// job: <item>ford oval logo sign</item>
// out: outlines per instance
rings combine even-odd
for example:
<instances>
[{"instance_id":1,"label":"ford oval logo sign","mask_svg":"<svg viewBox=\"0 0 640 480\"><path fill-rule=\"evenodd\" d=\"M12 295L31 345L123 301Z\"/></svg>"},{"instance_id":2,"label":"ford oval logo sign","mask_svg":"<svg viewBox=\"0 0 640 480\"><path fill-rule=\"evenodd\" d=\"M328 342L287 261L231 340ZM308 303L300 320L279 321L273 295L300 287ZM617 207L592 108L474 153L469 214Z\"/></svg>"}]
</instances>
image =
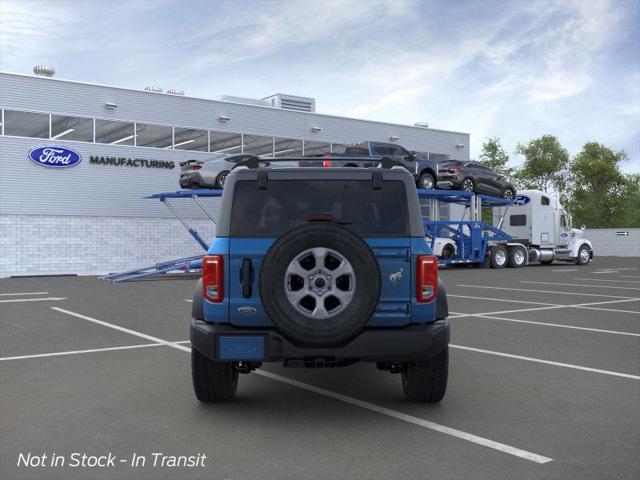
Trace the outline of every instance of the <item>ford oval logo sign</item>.
<instances>
[{"instance_id":1,"label":"ford oval logo sign","mask_svg":"<svg viewBox=\"0 0 640 480\"><path fill-rule=\"evenodd\" d=\"M28 155L29 159L35 163L42 166L54 168L66 168L74 166L80 163L82 159L81 155L75 151L67 148L55 146L49 146L45 147L39 147L31 150Z\"/></svg>"},{"instance_id":2,"label":"ford oval logo sign","mask_svg":"<svg viewBox=\"0 0 640 480\"><path fill-rule=\"evenodd\" d=\"M513 203L515 204L513 205L524 205L530 202L530 198L528 196L522 195L517 195L516 198Z\"/></svg>"}]
</instances>

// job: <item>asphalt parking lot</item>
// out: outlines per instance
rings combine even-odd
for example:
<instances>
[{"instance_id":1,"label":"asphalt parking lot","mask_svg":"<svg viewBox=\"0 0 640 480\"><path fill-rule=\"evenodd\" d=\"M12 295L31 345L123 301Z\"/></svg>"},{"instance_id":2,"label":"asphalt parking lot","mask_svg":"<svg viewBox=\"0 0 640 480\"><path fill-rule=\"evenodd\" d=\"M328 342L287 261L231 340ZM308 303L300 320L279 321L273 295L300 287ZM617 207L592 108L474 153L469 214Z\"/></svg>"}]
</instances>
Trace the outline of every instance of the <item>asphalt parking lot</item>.
<instances>
[{"instance_id":1,"label":"asphalt parking lot","mask_svg":"<svg viewBox=\"0 0 640 480\"><path fill-rule=\"evenodd\" d=\"M399 376L377 371L375 365L359 364L339 369L306 370L267 365L262 371L242 376L235 403L207 406L197 403L191 388L188 327L193 278L169 278L116 285L85 276L0 279L0 349L1 393L0 478L51 479L97 478L130 479L155 478L240 479L427 478L450 479L591 479L640 477L640 258L599 258L585 267L565 264L501 270L467 268L440 270L448 291L452 328L449 389L441 405L414 404L404 401ZM152 466L153 454L207 456L201 467ZM116 455L114 467L70 467L69 456L75 452L91 455ZM44 466L17 466L20 454L48 455ZM56 454L68 460L64 467L47 465ZM134 466L133 455L146 458L145 466Z\"/></svg>"}]
</instances>

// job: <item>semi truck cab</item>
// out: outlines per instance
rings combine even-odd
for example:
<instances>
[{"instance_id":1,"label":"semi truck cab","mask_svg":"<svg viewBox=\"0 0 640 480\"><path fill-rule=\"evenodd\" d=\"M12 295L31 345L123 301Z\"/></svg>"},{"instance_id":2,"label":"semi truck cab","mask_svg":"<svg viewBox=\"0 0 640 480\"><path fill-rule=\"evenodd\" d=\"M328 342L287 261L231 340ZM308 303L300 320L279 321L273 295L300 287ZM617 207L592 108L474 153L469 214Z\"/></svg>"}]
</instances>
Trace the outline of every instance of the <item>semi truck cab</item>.
<instances>
[{"instance_id":1,"label":"semi truck cab","mask_svg":"<svg viewBox=\"0 0 640 480\"><path fill-rule=\"evenodd\" d=\"M528 262L550 263L554 260L567 261L574 261L579 264L587 264L593 257L593 248L591 242L584 238L586 229L583 225L580 229L572 228L570 216L556 198L541 191L533 190L519 191L513 205L506 210L502 208L493 209L493 224L498 226L502 220L502 230L512 237L511 242L522 244L528 248Z\"/></svg>"}]
</instances>

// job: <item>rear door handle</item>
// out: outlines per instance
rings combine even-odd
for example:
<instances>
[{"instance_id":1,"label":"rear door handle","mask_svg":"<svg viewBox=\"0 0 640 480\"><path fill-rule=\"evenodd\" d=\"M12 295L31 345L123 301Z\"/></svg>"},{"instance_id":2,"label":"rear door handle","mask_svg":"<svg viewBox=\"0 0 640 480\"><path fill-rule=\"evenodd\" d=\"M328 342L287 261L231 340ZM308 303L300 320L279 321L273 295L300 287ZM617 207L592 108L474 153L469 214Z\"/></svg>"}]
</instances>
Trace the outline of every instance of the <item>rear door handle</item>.
<instances>
[{"instance_id":1,"label":"rear door handle","mask_svg":"<svg viewBox=\"0 0 640 480\"><path fill-rule=\"evenodd\" d=\"M242 287L243 285L242 292L244 298L252 298L252 288L251 284L252 270L252 264L251 259L244 259L242 269Z\"/></svg>"}]
</instances>

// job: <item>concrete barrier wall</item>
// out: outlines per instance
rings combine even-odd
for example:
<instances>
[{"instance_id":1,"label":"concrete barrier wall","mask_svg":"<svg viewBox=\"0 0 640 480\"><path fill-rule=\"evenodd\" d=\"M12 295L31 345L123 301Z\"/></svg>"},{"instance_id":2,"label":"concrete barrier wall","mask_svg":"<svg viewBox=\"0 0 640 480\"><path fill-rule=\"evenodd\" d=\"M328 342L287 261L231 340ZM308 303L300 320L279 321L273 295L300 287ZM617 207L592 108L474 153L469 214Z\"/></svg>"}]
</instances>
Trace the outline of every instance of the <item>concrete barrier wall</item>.
<instances>
[{"instance_id":1,"label":"concrete barrier wall","mask_svg":"<svg viewBox=\"0 0 640 480\"><path fill-rule=\"evenodd\" d=\"M640 228L618 228L614 229L587 229L585 237L593 243L594 251L594 256L640 257Z\"/></svg>"}]
</instances>

